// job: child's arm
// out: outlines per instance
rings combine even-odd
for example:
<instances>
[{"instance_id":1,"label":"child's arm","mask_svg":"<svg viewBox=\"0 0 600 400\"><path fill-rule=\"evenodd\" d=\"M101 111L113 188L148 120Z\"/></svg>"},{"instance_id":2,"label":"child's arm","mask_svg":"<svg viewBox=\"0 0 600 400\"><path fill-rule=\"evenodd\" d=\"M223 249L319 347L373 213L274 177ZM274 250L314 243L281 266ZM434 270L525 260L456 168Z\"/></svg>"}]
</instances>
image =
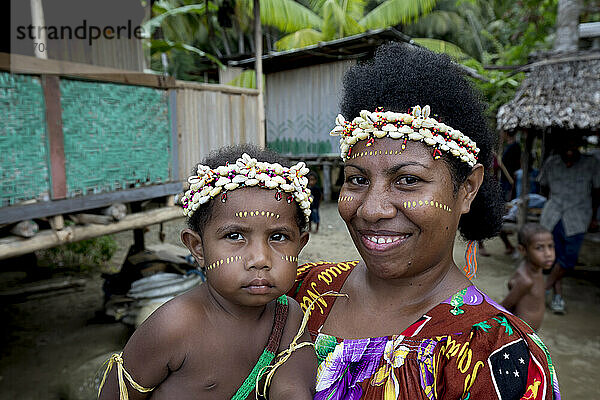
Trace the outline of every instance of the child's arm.
<instances>
[{"instance_id":1,"label":"child's arm","mask_svg":"<svg viewBox=\"0 0 600 400\"><path fill-rule=\"evenodd\" d=\"M508 284L509 292L505 298L500 304L508 310L514 310L514 309L520 300L531 288L533 284L532 280L518 270L515 274L511 279Z\"/></svg>"},{"instance_id":2,"label":"child's arm","mask_svg":"<svg viewBox=\"0 0 600 400\"><path fill-rule=\"evenodd\" d=\"M123 366L137 384L148 389L157 387L167 378L169 371L179 369L186 355L178 354L179 344L177 340L182 323L177 321L185 320L185 318L177 318L175 313L178 308L177 301L171 301L158 309L136 330L127 343L122 353ZM119 385L117 381L117 365L114 365L108 375L99 397L100 400L119 399ZM125 376L123 376L128 392L129 399L133 400L149 398L152 392L142 393L132 387Z\"/></svg>"},{"instance_id":3,"label":"child's arm","mask_svg":"<svg viewBox=\"0 0 600 400\"><path fill-rule=\"evenodd\" d=\"M269 400L312 400L315 392L315 387L317 362L315 351L313 346L305 346L293 352L289 359L279 367L273 377L271 385L269 389ZM285 350L298 332L303 316L302 312L299 305L295 300L288 298L289 304L289 310L288 317L283 334L279 351ZM297 342L298 344L311 341L307 330L304 328L304 333Z\"/></svg>"}]
</instances>

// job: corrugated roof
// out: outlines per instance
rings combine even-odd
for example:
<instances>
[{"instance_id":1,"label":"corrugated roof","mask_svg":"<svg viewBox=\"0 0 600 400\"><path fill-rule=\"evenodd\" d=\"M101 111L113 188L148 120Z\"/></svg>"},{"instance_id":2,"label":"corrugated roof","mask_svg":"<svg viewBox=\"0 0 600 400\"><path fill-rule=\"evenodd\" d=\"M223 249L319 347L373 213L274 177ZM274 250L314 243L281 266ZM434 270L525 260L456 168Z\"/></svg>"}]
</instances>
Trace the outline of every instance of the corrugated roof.
<instances>
[{"instance_id":1,"label":"corrugated roof","mask_svg":"<svg viewBox=\"0 0 600 400\"><path fill-rule=\"evenodd\" d=\"M298 49L276 52L270 52L262 56L264 73L274 72L347 59L366 58L370 57L377 46L390 41L399 41L411 43L410 37L391 27L382 29L372 30L359 34L330 41L324 42ZM237 61L229 61L227 65L238 67L253 68L255 57Z\"/></svg>"}]
</instances>

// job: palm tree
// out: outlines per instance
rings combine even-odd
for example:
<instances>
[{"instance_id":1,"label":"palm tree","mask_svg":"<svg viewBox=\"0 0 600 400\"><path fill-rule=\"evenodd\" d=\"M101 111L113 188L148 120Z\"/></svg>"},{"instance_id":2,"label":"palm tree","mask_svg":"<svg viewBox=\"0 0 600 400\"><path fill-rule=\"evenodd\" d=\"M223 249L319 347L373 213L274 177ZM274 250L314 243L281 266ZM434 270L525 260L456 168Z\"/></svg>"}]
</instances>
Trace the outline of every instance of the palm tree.
<instances>
[{"instance_id":1,"label":"palm tree","mask_svg":"<svg viewBox=\"0 0 600 400\"><path fill-rule=\"evenodd\" d=\"M303 47L321 42L356 34L372 29L389 27L399 24L404 24L418 20L419 17L428 13L436 3L436 0L381 0L373 6L365 0L309 0L309 6L318 16L318 23L293 32L283 37L275 43L277 49L284 50Z\"/></svg>"}]
</instances>

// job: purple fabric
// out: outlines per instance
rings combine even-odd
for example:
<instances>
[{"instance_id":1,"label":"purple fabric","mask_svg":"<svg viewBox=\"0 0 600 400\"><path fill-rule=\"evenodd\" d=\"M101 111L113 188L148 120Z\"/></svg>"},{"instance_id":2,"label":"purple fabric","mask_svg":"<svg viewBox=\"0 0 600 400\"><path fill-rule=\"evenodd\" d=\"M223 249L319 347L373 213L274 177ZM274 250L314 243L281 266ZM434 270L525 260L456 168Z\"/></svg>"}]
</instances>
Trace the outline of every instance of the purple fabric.
<instances>
[{"instance_id":1,"label":"purple fabric","mask_svg":"<svg viewBox=\"0 0 600 400\"><path fill-rule=\"evenodd\" d=\"M336 380L328 388L316 393L314 400L359 400L362 395L362 389L360 383L374 374L382 358L388 338L386 337L379 337L369 339L349 340L343 341L343 352L341 360L332 359L328 369L328 375L332 376Z\"/></svg>"}]
</instances>

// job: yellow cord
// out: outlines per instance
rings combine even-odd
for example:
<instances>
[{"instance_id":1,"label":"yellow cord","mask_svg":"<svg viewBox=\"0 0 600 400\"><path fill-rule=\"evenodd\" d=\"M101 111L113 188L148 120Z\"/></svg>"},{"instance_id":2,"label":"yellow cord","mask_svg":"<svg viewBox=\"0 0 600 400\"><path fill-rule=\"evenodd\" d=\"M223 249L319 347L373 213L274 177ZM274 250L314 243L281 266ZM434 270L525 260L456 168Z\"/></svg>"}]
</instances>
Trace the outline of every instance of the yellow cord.
<instances>
[{"instance_id":1,"label":"yellow cord","mask_svg":"<svg viewBox=\"0 0 600 400\"><path fill-rule=\"evenodd\" d=\"M131 376L124 368L123 363L122 352L117 354L113 354L104 364L108 363L98 390L98 397L99 397L107 376L115 363L117 366L117 376L119 387L120 400L128 400L128 393L126 385L123 376L126 378L133 388L139 392L144 393L150 392L156 388L145 388L135 382Z\"/></svg>"},{"instance_id":2,"label":"yellow cord","mask_svg":"<svg viewBox=\"0 0 600 400\"><path fill-rule=\"evenodd\" d=\"M288 348L279 353L276 357L278 361L274 364L262 368L259 372L256 379L256 386L255 390L256 400L261 396L265 398L272 379L277 369L286 362L294 351L306 346L314 346L314 343L308 342L297 343L304 332L312 309L318 300L325 296L346 297L349 295L332 291L328 291L313 299L305 312L299 329L296 335L291 342ZM259 381L266 372L266 378L263 387L263 391L260 393Z\"/></svg>"}]
</instances>

